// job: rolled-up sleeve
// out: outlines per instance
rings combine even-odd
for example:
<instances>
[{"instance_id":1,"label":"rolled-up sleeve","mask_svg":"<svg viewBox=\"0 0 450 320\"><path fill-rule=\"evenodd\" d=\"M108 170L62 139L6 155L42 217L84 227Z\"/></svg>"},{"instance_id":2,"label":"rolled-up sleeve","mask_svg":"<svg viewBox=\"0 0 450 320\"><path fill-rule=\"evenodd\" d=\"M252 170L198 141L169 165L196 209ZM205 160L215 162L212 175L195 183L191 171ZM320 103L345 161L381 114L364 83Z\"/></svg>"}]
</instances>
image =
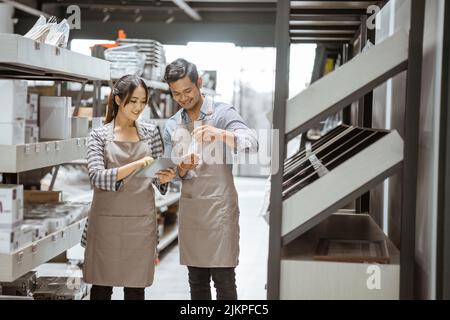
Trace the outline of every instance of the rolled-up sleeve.
<instances>
[{"instance_id":1,"label":"rolled-up sleeve","mask_svg":"<svg viewBox=\"0 0 450 320\"><path fill-rule=\"evenodd\" d=\"M219 127L223 129L233 133L235 137L235 144L234 153L254 153L258 152L259 147L255 132L249 128L245 122L233 106L229 106L221 112L218 121Z\"/></svg>"},{"instance_id":2,"label":"rolled-up sleeve","mask_svg":"<svg viewBox=\"0 0 450 320\"><path fill-rule=\"evenodd\" d=\"M156 125L155 127L151 134L151 142L150 140L152 153L151 156L154 160L155 159L162 157L164 154L164 147L160 132L158 127ZM153 183L157 188L162 195L166 194L168 190L168 183L162 184L160 182L159 178L153 178Z\"/></svg>"},{"instance_id":3,"label":"rolled-up sleeve","mask_svg":"<svg viewBox=\"0 0 450 320\"><path fill-rule=\"evenodd\" d=\"M104 148L105 144L104 140L99 133L95 130L93 130L90 135L88 142L87 158L89 178L92 185L97 188L106 191L117 191L120 187L120 182L117 181L118 168L105 169Z\"/></svg>"}]
</instances>

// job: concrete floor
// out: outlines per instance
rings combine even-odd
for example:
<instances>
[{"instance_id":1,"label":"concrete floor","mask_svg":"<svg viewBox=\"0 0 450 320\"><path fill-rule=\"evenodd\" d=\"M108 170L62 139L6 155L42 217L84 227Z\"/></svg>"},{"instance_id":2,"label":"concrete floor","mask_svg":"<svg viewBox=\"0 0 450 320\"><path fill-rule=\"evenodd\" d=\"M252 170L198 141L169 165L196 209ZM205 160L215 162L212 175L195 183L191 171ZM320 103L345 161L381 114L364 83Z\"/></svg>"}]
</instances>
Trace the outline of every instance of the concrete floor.
<instances>
[{"instance_id":1,"label":"concrete floor","mask_svg":"<svg viewBox=\"0 0 450 320\"><path fill-rule=\"evenodd\" d=\"M268 226L264 219L260 216L260 209L262 204L266 179L248 178L235 178L236 187L239 195L241 236L240 241L240 263L236 270L237 278L238 298L241 300L248 299L255 300L266 299L266 292L265 288L267 275L268 235ZM153 300L188 300L190 298L187 274L187 267L179 265L179 253L178 246L175 242L171 247L167 248L161 257L161 263L156 267L154 284L146 290L146 299ZM123 299L123 292L122 288L115 288L113 294L113 299ZM216 295L213 289L213 297Z\"/></svg>"}]
</instances>

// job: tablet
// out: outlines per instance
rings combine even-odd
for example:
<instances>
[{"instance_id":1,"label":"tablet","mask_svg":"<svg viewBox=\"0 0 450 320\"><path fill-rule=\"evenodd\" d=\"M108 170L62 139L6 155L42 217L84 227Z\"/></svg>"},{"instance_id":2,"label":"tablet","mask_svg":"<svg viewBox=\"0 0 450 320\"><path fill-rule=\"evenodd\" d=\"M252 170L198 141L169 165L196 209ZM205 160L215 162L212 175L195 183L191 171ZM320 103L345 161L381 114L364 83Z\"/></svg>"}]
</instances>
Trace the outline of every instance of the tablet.
<instances>
[{"instance_id":1,"label":"tablet","mask_svg":"<svg viewBox=\"0 0 450 320\"><path fill-rule=\"evenodd\" d=\"M135 176L138 177L155 177L157 176L155 174L159 171L171 168L175 168L181 161L181 158L157 158L157 159L153 161L150 165L141 169L137 172Z\"/></svg>"}]
</instances>

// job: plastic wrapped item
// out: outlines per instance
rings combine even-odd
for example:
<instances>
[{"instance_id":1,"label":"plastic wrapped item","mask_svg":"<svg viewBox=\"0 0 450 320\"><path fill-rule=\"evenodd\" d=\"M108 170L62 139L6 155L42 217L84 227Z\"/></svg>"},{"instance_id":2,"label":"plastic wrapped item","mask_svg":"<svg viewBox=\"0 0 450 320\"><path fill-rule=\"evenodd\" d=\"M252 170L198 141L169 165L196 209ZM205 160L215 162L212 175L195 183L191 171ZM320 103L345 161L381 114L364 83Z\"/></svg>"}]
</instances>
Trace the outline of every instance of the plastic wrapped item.
<instances>
[{"instance_id":1,"label":"plastic wrapped item","mask_svg":"<svg viewBox=\"0 0 450 320\"><path fill-rule=\"evenodd\" d=\"M127 74L133 74L141 76L144 71L144 67L146 59L146 55L142 53L138 52L138 49L136 45L126 45L107 49L104 53L105 59L111 62L111 78L117 79Z\"/></svg>"},{"instance_id":2,"label":"plastic wrapped item","mask_svg":"<svg viewBox=\"0 0 450 320\"><path fill-rule=\"evenodd\" d=\"M45 43L54 46L66 48L68 43L69 35L70 31L70 27L66 19L64 19L58 24L51 24L49 32L45 39Z\"/></svg>"},{"instance_id":3,"label":"plastic wrapped item","mask_svg":"<svg viewBox=\"0 0 450 320\"><path fill-rule=\"evenodd\" d=\"M37 279L35 271L31 271L12 282L1 282L2 291L2 295L13 296L31 296L37 286Z\"/></svg>"},{"instance_id":4,"label":"plastic wrapped item","mask_svg":"<svg viewBox=\"0 0 450 320\"><path fill-rule=\"evenodd\" d=\"M58 25L56 17L52 17L47 21L45 17L41 15L38 19L34 26L23 36L29 38L36 41L43 42L50 45L66 48L68 43L69 35L70 31L70 27L66 19L63 19Z\"/></svg>"},{"instance_id":5,"label":"plastic wrapped item","mask_svg":"<svg viewBox=\"0 0 450 320\"><path fill-rule=\"evenodd\" d=\"M24 37L32 39L36 41L44 41L47 34L48 34L49 30L49 25L48 25L45 17L41 15L38 19L34 25L24 36Z\"/></svg>"}]
</instances>

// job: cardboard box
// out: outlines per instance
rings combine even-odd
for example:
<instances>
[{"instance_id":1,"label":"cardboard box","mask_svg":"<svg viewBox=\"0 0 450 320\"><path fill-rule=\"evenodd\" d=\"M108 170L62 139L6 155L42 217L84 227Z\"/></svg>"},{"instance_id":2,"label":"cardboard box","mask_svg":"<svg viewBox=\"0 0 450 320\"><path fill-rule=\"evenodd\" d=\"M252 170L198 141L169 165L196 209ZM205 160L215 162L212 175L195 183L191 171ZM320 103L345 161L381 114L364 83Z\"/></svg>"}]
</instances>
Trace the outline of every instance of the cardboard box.
<instances>
[{"instance_id":1,"label":"cardboard box","mask_svg":"<svg viewBox=\"0 0 450 320\"><path fill-rule=\"evenodd\" d=\"M72 117L71 120L72 132L71 136L73 137L71 138L76 138L87 137L89 133L89 119L86 117Z\"/></svg>"},{"instance_id":2,"label":"cardboard box","mask_svg":"<svg viewBox=\"0 0 450 320\"><path fill-rule=\"evenodd\" d=\"M25 190L24 193L24 203L28 204L29 203L57 203L62 201L62 191L45 191L29 190Z\"/></svg>"},{"instance_id":3,"label":"cardboard box","mask_svg":"<svg viewBox=\"0 0 450 320\"><path fill-rule=\"evenodd\" d=\"M39 95L35 93L29 93L27 96L27 101L26 114L25 119L28 121L36 121L37 124L38 117Z\"/></svg>"},{"instance_id":4,"label":"cardboard box","mask_svg":"<svg viewBox=\"0 0 450 320\"><path fill-rule=\"evenodd\" d=\"M23 220L23 185L0 185L0 227L5 228L10 228Z\"/></svg>"},{"instance_id":5,"label":"cardboard box","mask_svg":"<svg viewBox=\"0 0 450 320\"><path fill-rule=\"evenodd\" d=\"M39 117L40 139L47 140L61 140L70 139L72 134L71 127L71 97L55 97L41 96L40 98Z\"/></svg>"},{"instance_id":6,"label":"cardboard box","mask_svg":"<svg viewBox=\"0 0 450 320\"><path fill-rule=\"evenodd\" d=\"M0 122L0 145L17 145L25 143L25 120L17 120L12 122Z\"/></svg>"},{"instance_id":7,"label":"cardboard box","mask_svg":"<svg viewBox=\"0 0 450 320\"><path fill-rule=\"evenodd\" d=\"M24 120L26 116L27 94L27 82L19 80L0 80L0 95L2 98L2 111L1 122L13 122L17 120Z\"/></svg>"}]
</instances>

